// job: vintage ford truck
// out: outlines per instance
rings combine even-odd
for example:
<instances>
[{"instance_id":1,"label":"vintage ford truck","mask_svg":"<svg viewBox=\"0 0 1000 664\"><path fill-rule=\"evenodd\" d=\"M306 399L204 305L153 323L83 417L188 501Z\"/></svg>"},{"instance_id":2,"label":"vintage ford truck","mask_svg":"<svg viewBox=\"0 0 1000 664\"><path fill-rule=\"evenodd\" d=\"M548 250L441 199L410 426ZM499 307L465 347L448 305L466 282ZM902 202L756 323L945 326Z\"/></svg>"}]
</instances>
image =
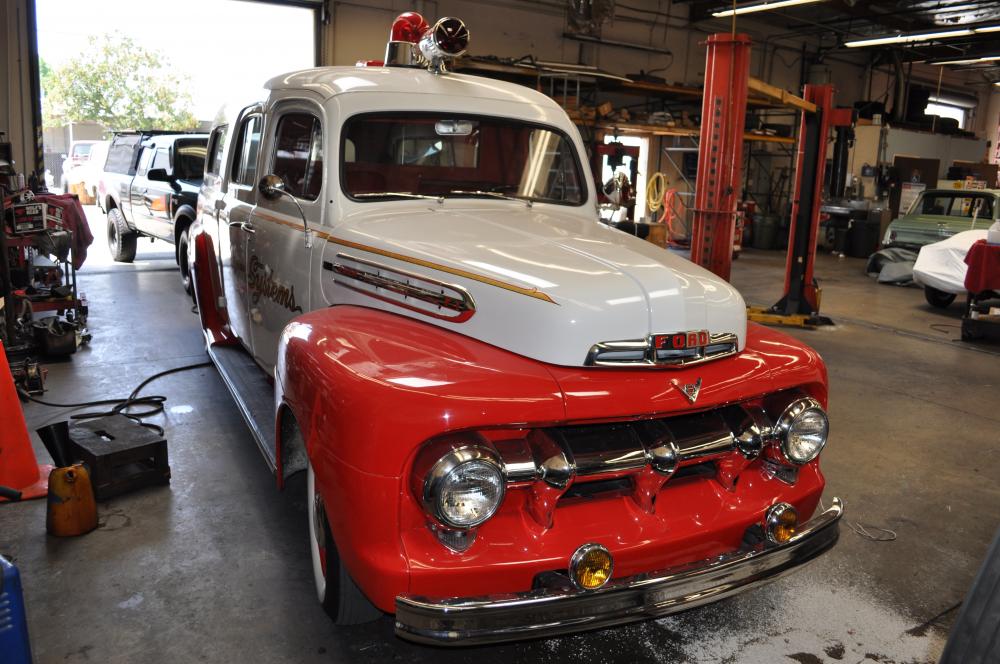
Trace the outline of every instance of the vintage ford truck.
<instances>
[{"instance_id":1,"label":"vintage ford truck","mask_svg":"<svg viewBox=\"0 0 1000 664\"><path fill-rule=\"evenodd\" d=\"M598 222L595 189L581 135L553 100L524 86L444 71L447 56L464 50L465 27L453 18L430 25L408 13L394 23L385 66L328 67L277 75L254 99L219 112L211 137L191 249L196 295L209 352L281 487L294 473L306 472L311 559L319 601L337 623L352 623L393 612L398 636L430 644L473 644L566 633L666 614L713 601L778 577L835 545L842 505L835 497L818 511L824 480L817 461L829 434L826 369L817 352L780 332L747 323L744 301L734 287L683 258Z\"/></svg>"}]
</instances>

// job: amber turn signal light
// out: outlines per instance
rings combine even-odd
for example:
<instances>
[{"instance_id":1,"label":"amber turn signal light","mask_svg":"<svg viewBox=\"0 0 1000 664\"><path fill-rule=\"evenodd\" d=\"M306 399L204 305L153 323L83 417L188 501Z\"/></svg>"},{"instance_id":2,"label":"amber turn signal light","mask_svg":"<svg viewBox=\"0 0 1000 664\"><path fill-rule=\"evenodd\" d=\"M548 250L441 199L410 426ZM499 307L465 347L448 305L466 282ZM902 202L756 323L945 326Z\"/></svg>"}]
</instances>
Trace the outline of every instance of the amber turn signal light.
<instances>
[{"instance_id":1,"label":"amber turn signal light","mask_svg":"<svg viewBox=\"0 0 1000 664\"><path fill-rule=\"evenodd\" d=\"M570 578L575 586L582 590L595 590L605 585L611 577L613 569L613 561L610 552L603 546L599 544L585 544L577 549L571 557L569 567Z\"/></svg>"},{"instance_id":2,"label":"amber turn signal light","mask_svg":"<svg viewBox=\"0 0 1000 664\"><path fill-rule=\"evenodd\" d=\"M765 515L764 528L768 541L774 544L785 544L795 535L798 523L798 516L794 507L787 503L779 503L770 507Z\"/></svg>"}]
</instances>

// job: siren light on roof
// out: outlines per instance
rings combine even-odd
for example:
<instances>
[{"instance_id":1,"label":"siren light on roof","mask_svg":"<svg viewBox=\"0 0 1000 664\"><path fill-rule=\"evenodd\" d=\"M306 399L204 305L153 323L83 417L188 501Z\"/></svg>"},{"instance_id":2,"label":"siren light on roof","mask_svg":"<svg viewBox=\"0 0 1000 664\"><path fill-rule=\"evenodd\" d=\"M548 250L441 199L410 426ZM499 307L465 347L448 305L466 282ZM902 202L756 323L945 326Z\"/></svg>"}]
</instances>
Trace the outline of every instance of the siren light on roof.
<instances>
[{"instance_id":1,"label":"siren light on roof","mask_svg":"<svg viewBox=\"0 0 1000 664\"><path fill-rule=\"evenodd\" d=\"M452 17L440 18L432 27L418 12L407 12L398 16L392 24L385 54L384 65L391 66L426 67L436 73L443 73L447 62L465 54L469 41L469 30L462 20Z\"/></svg>"}]
</instances>

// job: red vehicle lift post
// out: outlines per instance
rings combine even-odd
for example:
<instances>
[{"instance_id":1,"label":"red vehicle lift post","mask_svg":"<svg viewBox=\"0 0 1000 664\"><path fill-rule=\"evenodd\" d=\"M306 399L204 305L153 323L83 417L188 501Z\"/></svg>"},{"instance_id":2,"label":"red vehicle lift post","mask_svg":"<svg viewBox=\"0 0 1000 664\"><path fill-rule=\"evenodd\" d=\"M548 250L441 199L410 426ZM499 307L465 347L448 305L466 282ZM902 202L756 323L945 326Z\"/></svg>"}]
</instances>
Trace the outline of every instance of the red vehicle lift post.
<instances>
[{"instance_id":1,"label":"red vehicle lift post","mask_svg":"<svg viewBox=\"0 0 1000 664\"><path fill-rule=\"evenodd\" d=\"M816 106L816 112L802 112L800 124L791 215L791 222L783 297L768 310L750 310L751 318L763 322L803 325L832 324L830 319L820 315L820 290L814 276L817 237L826 163L827 146L830 129L836 126L850 126L854 120L852 108L833 108L834 87L830 84L805 86L804 98Z\"/></svg>"},{"instance_id":2,"label":"red vehicle lift post","mask_svg":"<svg viewBox=\"0 0 1000 664\"><path fill-rule=\"evenodd\" d=\"M751 40L747 34L720 33L708 36L695 202L691 241L691 260L726 280L730 279L737 208L741 196L742 168L742 152L748 91L750 50Z\"/></svg>"}]
</instances>

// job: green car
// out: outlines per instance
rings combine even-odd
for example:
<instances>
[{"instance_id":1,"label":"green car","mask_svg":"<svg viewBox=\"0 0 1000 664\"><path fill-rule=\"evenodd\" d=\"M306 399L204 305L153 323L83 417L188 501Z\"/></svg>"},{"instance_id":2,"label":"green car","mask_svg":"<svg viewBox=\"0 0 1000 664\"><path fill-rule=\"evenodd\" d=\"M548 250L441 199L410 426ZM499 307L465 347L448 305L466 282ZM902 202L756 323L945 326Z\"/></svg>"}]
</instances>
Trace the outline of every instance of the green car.
<instances>
[{"instance_id":1,"label":"green car","mask_svg":"<svg viewBox=\"0 0 1000 664\"><path fill-rule=\"evenodd\" d=\"M922 192L906 213L890 223L883 239L883 247L901 247L917 251L924 245L939 241L965 230L986 229L995 222L1000 214L1000 190L974 190L934 189Z\"/></svg>"}]
</instances>

